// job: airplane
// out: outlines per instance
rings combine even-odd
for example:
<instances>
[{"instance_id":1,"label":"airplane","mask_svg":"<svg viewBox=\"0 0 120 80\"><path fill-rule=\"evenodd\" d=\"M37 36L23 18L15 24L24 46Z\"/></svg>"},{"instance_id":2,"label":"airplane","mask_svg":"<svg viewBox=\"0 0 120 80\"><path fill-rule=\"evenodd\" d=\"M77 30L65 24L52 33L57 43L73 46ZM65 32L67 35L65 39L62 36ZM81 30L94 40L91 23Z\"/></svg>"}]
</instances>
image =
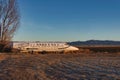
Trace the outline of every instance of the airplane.
<instances>
[{"instance_id":1,"label":"airplane","mask_svg":"<svg viewBox=\"0 0 120 80\"><path fill-rule=\"evenodd\" d=\"M74 51L78 51L79 49L78 48L67 44L68 43L62 42L46 42L34 41L28 42L30 41L14 41L13 43L12 41L11 47L14 49L16 49L20 51L21 52L44 52L42 51L47 52L55 52L53 51L58 52L63 52Z\"/></svg>"}]
</instances>

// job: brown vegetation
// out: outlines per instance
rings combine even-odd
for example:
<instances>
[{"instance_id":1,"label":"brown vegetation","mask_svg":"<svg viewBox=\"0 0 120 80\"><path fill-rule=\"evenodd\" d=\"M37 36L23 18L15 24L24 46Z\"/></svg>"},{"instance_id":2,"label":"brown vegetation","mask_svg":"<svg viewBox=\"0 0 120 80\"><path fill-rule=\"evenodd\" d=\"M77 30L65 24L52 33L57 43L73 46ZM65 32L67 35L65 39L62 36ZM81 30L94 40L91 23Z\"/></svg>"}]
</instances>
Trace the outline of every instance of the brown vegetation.
<instances>
[{"instance_id":1,"label":"brown vegetation","mask_svg":"<svg viewBox=\"0 0 120 80\"><path fill-rule=\"evenodd\" d=\"M77 53L79 54L43 54L45 55L39 54L32 54L34 55L26 54L27 55L23 54L1 54L0 57L0 80L85 80L83 79L92 80L115 80L120 79L120 54L111 54L113 53L107 54L102 53L100 54L95 54L97 53L90 54L80 53L82 54Z\"/></svg>"},{"instance_id":2,"label":"brown vegetation","mask_svg":"<svg viewBox=\"0 0 120 80\"><path fill-rule=\"evenodd\" d=\"M96 52L94 53L99 52L104 52L113 53L120 52L120 46L99 46L99 44L96 48L96 46L82 46L77 48L84 50L83 51L89 50L89 52Z\"/></svg>"}]
</instances>

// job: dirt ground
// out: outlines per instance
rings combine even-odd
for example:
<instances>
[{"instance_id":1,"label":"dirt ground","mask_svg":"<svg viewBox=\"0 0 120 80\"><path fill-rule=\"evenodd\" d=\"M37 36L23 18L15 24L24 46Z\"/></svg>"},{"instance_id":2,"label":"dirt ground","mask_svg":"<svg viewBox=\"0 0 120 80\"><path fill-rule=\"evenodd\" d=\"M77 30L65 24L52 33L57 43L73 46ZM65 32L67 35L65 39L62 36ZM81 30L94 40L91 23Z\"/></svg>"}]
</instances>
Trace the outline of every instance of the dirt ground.
<instances>
[{"instance_id":1,"label":"dirt ground","mask_svg":"<svg viewBox=\"0 0 120 80\"><path fill-rule=\"evenodd\" d=\"M31 54L33 55L27 54L0 54L0 80L120 80L120 54L116 53L95 53L87 54L83 53L80 53L76 54Z\"/></svg>"}]
</instances>

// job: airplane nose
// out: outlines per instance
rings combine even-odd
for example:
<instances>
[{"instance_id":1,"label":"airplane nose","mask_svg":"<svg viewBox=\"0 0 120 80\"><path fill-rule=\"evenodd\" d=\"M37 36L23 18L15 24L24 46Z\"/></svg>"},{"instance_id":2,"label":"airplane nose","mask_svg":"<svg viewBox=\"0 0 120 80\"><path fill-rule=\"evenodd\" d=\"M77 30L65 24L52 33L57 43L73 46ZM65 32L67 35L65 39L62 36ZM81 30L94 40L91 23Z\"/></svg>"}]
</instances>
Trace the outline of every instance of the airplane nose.
<instances>
[{"instance_id":1,"label":"airplane nose","mask_svg":"<svg viewBox=\"0 0 120 80\"><path fill-rule=\"evenodd\" d=\"M75 47L74 46L74 50L79 50L79 48Z\"/></svg>"},{"instance_id":2,"label":"airplane nose","mask_svg":"<svg viewBox=\"0 0 120 80\"><path fill-rule=\"evenodd\" d=\"M68 50L75 51L79 50L79 48L71 46L65 50Z\"/></svg>"}]
</instances>

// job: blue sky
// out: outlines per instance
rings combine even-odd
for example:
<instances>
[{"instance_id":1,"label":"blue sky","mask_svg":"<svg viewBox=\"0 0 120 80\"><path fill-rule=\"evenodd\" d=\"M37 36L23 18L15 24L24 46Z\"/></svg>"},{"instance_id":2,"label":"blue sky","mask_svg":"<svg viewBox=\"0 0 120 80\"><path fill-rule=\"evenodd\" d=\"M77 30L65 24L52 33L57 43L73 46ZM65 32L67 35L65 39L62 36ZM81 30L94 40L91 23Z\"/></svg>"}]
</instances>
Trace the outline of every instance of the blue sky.
<instances>
[{"instance_id":1,"label":"blue sky","mask_svg":"<svg viewBox=\"0 0 120 80\"><path fill-rule=\"evenodd\" d=\"M98 40L120 40L120 0L18 0L21 16L21 24L19 29L16 33L13 39L13 40L20 41L76 41L81 40L81 41L93 39Z\"/></svg>"}]
</instances>

